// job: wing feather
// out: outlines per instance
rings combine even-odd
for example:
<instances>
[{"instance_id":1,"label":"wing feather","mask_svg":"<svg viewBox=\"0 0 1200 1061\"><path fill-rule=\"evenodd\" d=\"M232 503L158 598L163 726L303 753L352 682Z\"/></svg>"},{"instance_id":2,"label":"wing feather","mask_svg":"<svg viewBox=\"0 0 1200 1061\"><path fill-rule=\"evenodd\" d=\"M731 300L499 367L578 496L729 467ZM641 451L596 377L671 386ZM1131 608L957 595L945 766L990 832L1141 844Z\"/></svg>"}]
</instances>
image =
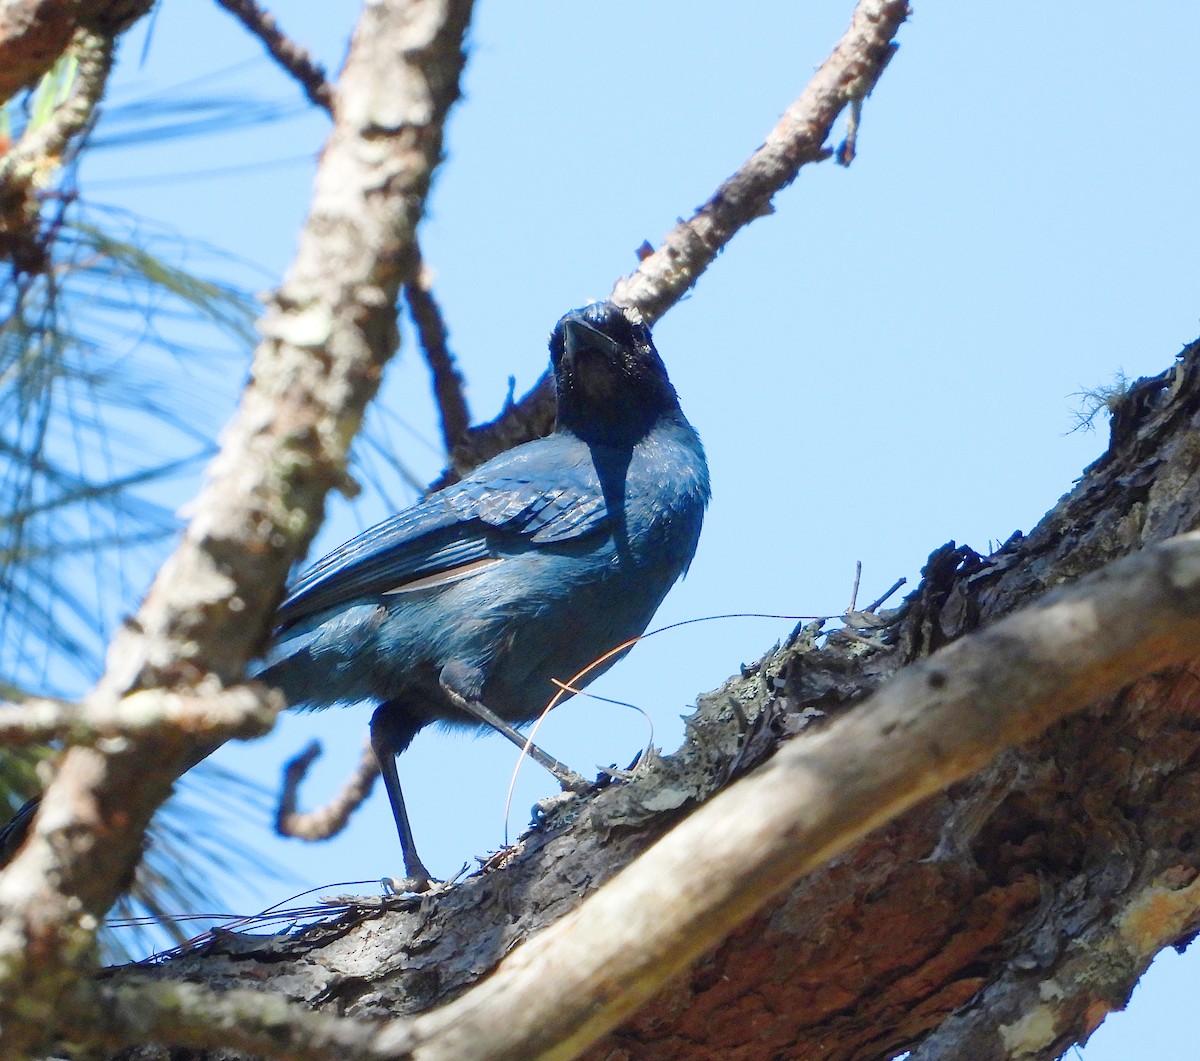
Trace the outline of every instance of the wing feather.
<instances>
[{"instance_id":1,"label":"wing feather","mask_svg":"<svg viewBox=\"0 0 1200 1061\"><path fill-rule=\"evenodd\" d=\"M303 573L276 614L279 625L286 626L303 617L365 597L395 593L418 581L428 586L470 564L472 572L486 568L485 559L574 540L606 529L608 516L601 488L589 461L564 462L552 436L500 456L468 478L391 517L334 550Z\"/></svg>"}]
</instances>

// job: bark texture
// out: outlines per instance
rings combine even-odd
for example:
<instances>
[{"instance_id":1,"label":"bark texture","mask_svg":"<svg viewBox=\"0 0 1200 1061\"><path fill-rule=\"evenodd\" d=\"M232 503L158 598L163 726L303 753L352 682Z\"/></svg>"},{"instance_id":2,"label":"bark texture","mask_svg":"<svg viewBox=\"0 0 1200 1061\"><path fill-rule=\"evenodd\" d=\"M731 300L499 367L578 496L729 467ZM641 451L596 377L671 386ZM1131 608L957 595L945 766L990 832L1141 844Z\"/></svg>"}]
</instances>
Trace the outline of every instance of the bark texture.
<instances>
[{"instance_id":1,"label":"bark texture","mask_svg":"<svg viewBox=\"0 0 1200 1061\"><path fill-rule=\"evenodd\" d=\"M592 1059L760 1058L887 1059L908 1048L919 1059L1053 1058L1090 1033L1107 1012L1120 1006L1157 950L1187 941L1200 924L1199 672L1185 667L1151 676L997 760L973 778L931 798L788 890L585 1056ZM508 864L476 876L444 894L361 905L291 938L228 934L150 971L158 980L200 980L217 989L252 985L333 1013L367 1017L421 1012L450 999L487 974L511 949L566 913L675 824L687 811L808 729L850 711L891 675L937 649L1132 551L1200 526L1200 346L1197 342L1168 373L1137 383L1114 411L1111 447L1028 536L1016 534L989 558L952 543L932 553L921 584L899 610L822 639L806 629L701 701L681 752L651 764L631 782L565 801L527 836ZM111 972L113 985L148 974L144 970ZM169 1056L150 1046L127 1056Z\"/></svg>"}]
</instances>

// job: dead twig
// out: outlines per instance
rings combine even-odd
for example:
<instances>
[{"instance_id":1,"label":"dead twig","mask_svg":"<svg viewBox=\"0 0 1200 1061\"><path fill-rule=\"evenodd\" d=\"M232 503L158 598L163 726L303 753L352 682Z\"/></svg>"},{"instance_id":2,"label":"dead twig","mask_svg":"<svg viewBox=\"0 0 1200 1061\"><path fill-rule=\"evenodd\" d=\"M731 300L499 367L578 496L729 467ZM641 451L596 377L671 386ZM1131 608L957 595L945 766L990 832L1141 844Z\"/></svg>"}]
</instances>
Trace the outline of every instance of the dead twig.
<instances>
[{"instance_id":1,"label":"dead twig","mask_svg":"<svg viewBox=\"0 0 1200 1061\"><path fill-rule=\"evenodd\" d=\"M333 113L334 91L323 67L314 60L309 51L284 34L273 15L253 0L217 0L218 4L232 14L255 36L260 40L273 59L301 86L309 100L327 112Z\"/></svg>"},{"instance_id":2,"label":"dead twig","mask_svg":"<svg viewBox=\"0 0 1200 1061\"><path fill-rule=\"evenodd\" d=\"M313 740L304 750L285 765L275 824L278 834L308 841L317 841L327 839L342 832L353 813L369 798L379 774L378 762L369 744L365 747L357 767L336 795L322 807L305 813L297 810L299 788L312 764L320 755L322 750L319 741Z\"/></svg>"}]
</instances>

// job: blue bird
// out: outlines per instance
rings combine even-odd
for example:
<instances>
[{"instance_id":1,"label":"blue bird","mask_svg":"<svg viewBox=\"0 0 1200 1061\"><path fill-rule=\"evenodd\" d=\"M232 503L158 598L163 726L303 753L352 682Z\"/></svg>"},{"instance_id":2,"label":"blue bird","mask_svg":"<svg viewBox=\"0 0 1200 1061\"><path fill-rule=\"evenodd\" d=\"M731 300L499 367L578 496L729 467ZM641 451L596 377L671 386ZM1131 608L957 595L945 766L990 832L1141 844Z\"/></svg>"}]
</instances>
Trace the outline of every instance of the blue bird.
<instances>
[{"instance_id":1,"label":"blue bird","mask_svg":"<svg viewBox=\"0 0 1200 1061\"><path fill-rule=\"evenodd\" d=\"M554 433L503 453L468 476L345 543L302 574L278 610L276 631L257 677L282 689L291 706L317 708L366 700L377 703L369 728L401 842L409 890L423 890L432 878L416 852L395 763L419 730L433 721L494 729L524 748L514 725L534 720L563 683L608 652L643 633L669 588L685 573L695 552L710 491L703 445L683 413L648 329L637 313L604 301L570 312L557 323L549 343L558 406ZM23 841L38 801L33 799L0 832L0 866L9 860ZM585 781L535 746L529 753L569 788L585 788ZM621 657L617 652L587 673L584 685Z\"/></svg>"},{"instance_id":2,"label":"blue bird","mask_svg":"<svg viewBox=\"0 0 1200 1061\"><path fill-rule=\"evenodd\" d=\"M558 687L610 650L643 633L669 588L686 572L695 552L710 491L707 465L699 437L685 417L648 329L637 313L603 301L567 313L549 338L558 409L554 433L502 453L456 484L437 492L339 547L302 574L277 612L278 626L259 678L280 688L292 705L316 708L365 700L377 703L369 728L401 842L408 889L426 888L431 876L416 852L395 763L420 729L432 722L494 729L522 747L525 741L512 726L536 718ZM568 788L583 788L583 780L537 748L530 753ZM585 676L590 681L620 658L615 654Z\"/></svg>"}]
</instances>

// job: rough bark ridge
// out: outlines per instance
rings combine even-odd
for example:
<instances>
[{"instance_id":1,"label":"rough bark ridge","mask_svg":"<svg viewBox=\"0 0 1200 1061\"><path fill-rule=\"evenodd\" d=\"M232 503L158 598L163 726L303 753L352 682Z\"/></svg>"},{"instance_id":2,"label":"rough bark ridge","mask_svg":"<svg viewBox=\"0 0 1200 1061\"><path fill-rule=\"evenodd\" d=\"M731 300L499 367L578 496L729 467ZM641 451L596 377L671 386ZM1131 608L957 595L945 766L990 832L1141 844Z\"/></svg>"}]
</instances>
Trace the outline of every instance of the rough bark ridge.
<instances>
[{"instance_id":1,"label":"rough bark ridge","mask_svg":"<svg viewBox=\"0 0 1200 1061\"><path fill-rule=\"evenodd\" d=\"M1200 758L1200 674L1189 669L1150 678L1024 748L1004 754L987 770L877 832L849 855L806 879L585 1056L592 1058L764 1058L886 1059L907 1048L918 1058L1056 1057L1123 1002L1155 952L1186 940L1200 923L1200 781L1190 769ZM989 558L950 543L932 554L918 590L879 626L830 633L804 630L718 690L702 698L681 752L650 764L634 781L566 802L526 838L507 866L473 877L446 894L370 905L291 937L226 936L150 971L154 977L200 979L215 987L255 985L334 1012L363 1016L420 1012L444 1001L482 977L514 946L570 909L668 829L684 812L820 719L847 710L904 665L1123 554L1200 525L1200 341L1164 375L1137 383L1115 411L1110 449L1027 537L1016 534ZM113 971L116 981L146 972ZM135 1056L168 1056L149 1047Z\"/></svg>"}]
</instances>

